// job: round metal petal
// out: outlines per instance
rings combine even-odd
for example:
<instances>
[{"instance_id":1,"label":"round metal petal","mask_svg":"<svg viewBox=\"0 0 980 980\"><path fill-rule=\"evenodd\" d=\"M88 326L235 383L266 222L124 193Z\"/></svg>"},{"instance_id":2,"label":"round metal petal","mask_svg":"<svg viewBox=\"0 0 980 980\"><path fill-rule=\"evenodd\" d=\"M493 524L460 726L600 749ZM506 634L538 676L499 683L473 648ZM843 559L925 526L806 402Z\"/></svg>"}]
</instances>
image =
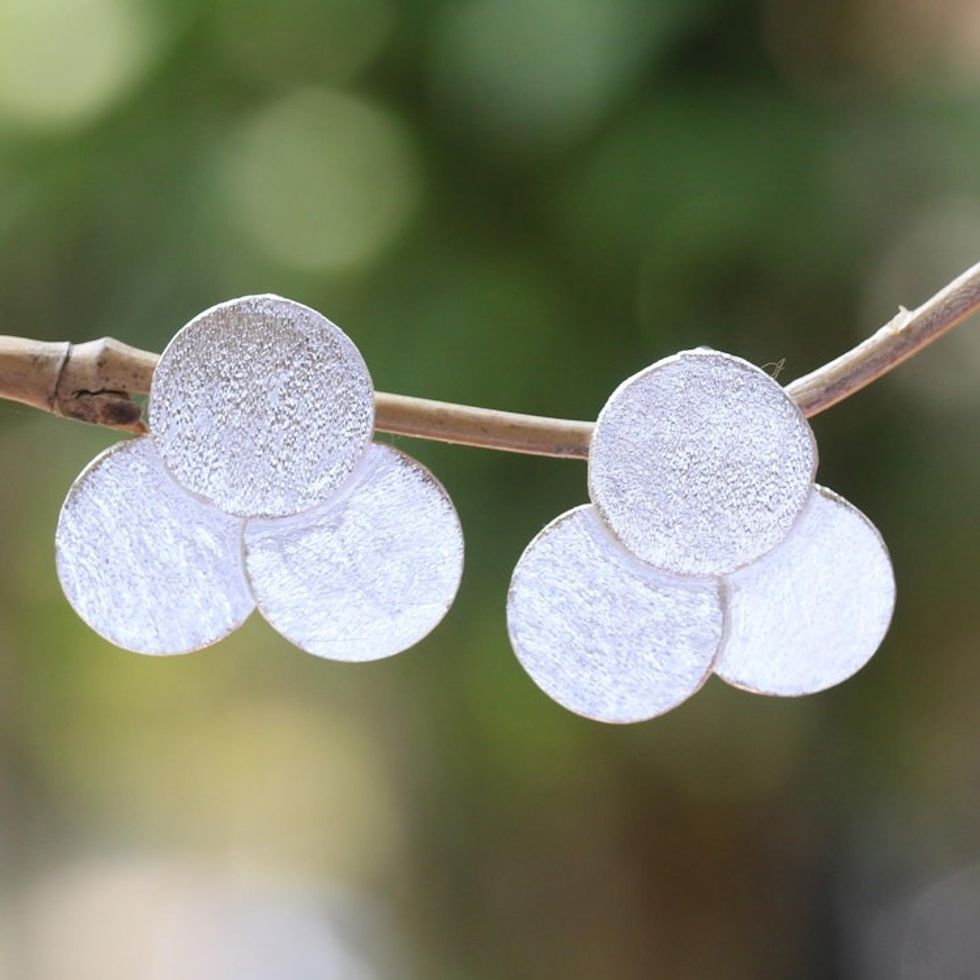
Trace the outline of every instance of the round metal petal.
<instances>
[{"instance_id":1,"label":"round metal petal","mask_svg":"<svg viewBox=\"0 0 980 980\"><path fill-rule=\"evenodd\" d=\"M311 308L274 296L252 296L223 303L201 314L179 331L165 350L152 380L149 413L151 432L165 465L179 483L227 512L240 516L279 516L300 512L326 500L349 476L370 439L373 428L373 386L360 352L340 329Z\"/></svg>"},{"instance_id":2,"label":"round metal petal","mask_svg":"<svg viewBox=\"0 0 980 980\"><path fill-rule=\"evenodd\" d=\"M215 643L239 626L255 606L244 575L241 553L242 523L189 495L166 473L149 438L142 438L115 445L96 458L75 481L62 508L56 534L56 565L64 593L75 610L91 628L118 646L144 654L181 654Z\"/></svg>"},{"instance_id":3,"label":"round metal petal","mask_svg":"<svg viewBox=\"0 0 980 980\"><path fill-rule=\"evenodd\" d=\"M850 677L872 657L887 632L895 601L895 584L889 555L878 531L858 509L828 489L817 486L803 515L786 540L764 558L727 578L729 633L714 670L730 684L763 694L800 695L821 691Z\"/></svg>"},{"instance_id":4,"label":"round metal petal","mask_svg":"<svg viewBox=\"0 0 980 980\"><path fill-rule=\"evenodd\" d=\"M282 519L248 521L245 530L246 568L262 614L274 628L306 652L335 660L368 661L393 655L419 642L441 621L453 602L462 573L463 539L457 514L444 488L424 466L391 447L372 443L348 486L333 501L306 513Z\"/></svg>"},{"instance_id":5,"label":"round metal petal","mask_svg":"<svg viewBox=\"0 0 980 980\"><path fill-rule=\"evenodd\" d=\"M627 380L615 391L599 415L589 454L589 494L609 528L636 557L673 574L707 575L731 572L766 553L784 538L800 514L810 492L817 461L816 446L809 425L797 406L767 373L730 354L695 349L664 359Z\"/></svg>"},{"instance_id":6,"label":"round metal petal","mask_svg":"<svg viewBox=\"0 0 980 980\"><path fill-rule=\"evenodd\" d=\"M708 676L722 637L724 618L719 584L714 580L680 578L663 574L633 559L607 531L592 506L578 507L555 519L531 542L515 568L508 598L508 627L515 653L536 684L557 702L575 713L600 721L618 723L642 721L664 713L690 697Z\"/></svg>"}]
</instances>

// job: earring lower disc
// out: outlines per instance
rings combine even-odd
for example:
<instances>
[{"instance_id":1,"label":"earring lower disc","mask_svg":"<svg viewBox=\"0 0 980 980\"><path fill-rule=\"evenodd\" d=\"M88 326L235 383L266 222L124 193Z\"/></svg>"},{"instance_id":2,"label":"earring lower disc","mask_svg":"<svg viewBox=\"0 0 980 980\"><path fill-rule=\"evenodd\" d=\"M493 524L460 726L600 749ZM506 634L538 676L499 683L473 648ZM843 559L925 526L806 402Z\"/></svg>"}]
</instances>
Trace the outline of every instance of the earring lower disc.
<instances>
[{"instance_id":1,"label":"earring lower disc","mask_svg":"<svg viewBox=\"0 0 980 980\"><path fill-rule=\"evenodd\" d=\"M521 664L546 694L573 712L602 722L625 723L650 719L677 706L697 691L709 674L722 638L724 619L720 588L715 580L682 578L663 574L631 557L605 528L593 507L584 505L558 517L531 542L515 568L508 598L508 626L512 644Z\"/></svg>"},{"instance_id":2,"label":"earring lower disc","mask_svg":"<svg viewBox=\"0 0 980 980\"><path fill-rule=\"evenodd\" d=\"M842 682L864 666L879 647L887 631L895 604L895 583L888 551L877 529L856 507L826 488L816 486L801 519L784 542L760 560L726 578L730 629L714 671L728 683L757 693L788 696L815 693Z\"/></svg>"},{"instance_id":3,"label":"earring lower disc","mask_svg":"<svg viewBox=\"0 0 980 980\"><path fill-rule=\"evenodd\" d=\"M326 658L347 661L369 661L393 655L423 639L442 620L455 598L462 572L463 538L457 514L443 487L427 469L400 451L373 443L347 486L331 502L306 513L287 518L247 521L245 533L246 568L261 614L277 630L303 650Z\"/></svg>"},{"instance_id":4,"label":"earring lower disc","mask_svg":"<svg viewBox=\"0 0 980 980\"><path fill-rule=\"evenodd\" d=\"M181 654L215 643L238 627L255 608L241 562L242 522L198 500L179 487L163 468L149 437L115 445L96 458L76 480L63 505L56 533L56 565L64 593L75 610L89 626L116 645L135 652L150 654Z\"/></svg>"}]
</instances>

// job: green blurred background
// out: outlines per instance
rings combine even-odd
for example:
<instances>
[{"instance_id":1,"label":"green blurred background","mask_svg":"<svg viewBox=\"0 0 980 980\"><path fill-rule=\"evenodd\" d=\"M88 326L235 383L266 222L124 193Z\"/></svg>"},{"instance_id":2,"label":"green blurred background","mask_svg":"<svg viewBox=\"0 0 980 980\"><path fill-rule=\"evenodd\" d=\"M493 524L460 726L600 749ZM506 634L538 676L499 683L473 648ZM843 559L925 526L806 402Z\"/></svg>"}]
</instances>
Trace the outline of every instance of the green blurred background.
<instances>
[{"instance_id":1,"label":"green blurred background","mask_svg":"<svg viewBox=\"0 0 980 980\"><path fill-rule=\"evenodd\" d=\"M980 977L980 610L977 603L980 388L980 325L972 324L814 422L822 453L820 477L873 517L892 549L900 595L892 630L872 664L844 686L800 701L757 698L713 681L687 705L649 724L614 729L576 718L549 701L520 670L505 637L504 598L513 563L543 523L586 497L583 465L395 439L435 470L457 501L469 558L459 599L443 625L415 650L364 667L321 662L292 648L257 618L220 646L187 658L144 658L109 647L73 616L56 581L51 542L60 503L74 475L113 435L0 403L0 975L11 980L571 980ZM980 258L980 3L963 0L0 0L0 330L75 342L106 335L157 350L200 309L240 294L274 290L323 310L360 345L379 389L549 415L591 419L624 376L677 349L706 343L782 369L786 381L825 362Z\"/></svg>"}]
</instances>

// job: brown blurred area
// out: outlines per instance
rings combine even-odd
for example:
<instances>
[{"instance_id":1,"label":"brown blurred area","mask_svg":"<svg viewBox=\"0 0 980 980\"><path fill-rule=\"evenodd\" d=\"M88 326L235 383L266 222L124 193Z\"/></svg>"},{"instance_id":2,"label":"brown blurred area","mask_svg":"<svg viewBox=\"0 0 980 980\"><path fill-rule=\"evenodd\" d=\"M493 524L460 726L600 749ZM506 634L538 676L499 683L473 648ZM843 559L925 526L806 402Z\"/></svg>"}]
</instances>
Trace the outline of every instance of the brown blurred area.
<instances>
[{"instance_id":1,"label":"brown blurred area","mask_svg":"<svg viewBox=\"0 0 980 980\"><path fill-rule=\"evenodd\" d=\"M444 624L419 647L390 661L354 667L303 656L256 618L220 646L186 658L144 658L109 647L76 618L58 590L51 540L69 482L112 435L0 403L0 974L11 980L617 980L958 978L980 976L980 607L977 602L980 480L980 325L973 323L814 422L821 451L820 477L875 519L891 549L900 593L892 629L876 659L846 685L803 700L761 699L714 682L678 711L647 724L612 729L574 717L546 699L517 666L506 637L503 601L513 563L544 522L587 497L582 465L397 440L435 470L458 503L469 561L458 601ZM380 389L570 418L592 418L621 379L676 349L706 344L764 363L784 361L784 381L826 362L980 258L980 4L967 0L67 0L0 0L0 331L77 342L105 335L157 350L200 309L240 294L274 291L317 307L352 335Z\"/></svg>"}]
</instances>

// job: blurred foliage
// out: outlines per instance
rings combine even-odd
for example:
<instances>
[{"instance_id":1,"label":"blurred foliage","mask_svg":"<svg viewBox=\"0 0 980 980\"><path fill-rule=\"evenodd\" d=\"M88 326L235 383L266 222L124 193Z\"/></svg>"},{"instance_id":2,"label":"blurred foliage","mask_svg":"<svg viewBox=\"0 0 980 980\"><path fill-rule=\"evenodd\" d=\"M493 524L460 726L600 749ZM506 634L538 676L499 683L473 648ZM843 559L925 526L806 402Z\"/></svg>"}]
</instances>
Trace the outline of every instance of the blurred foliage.
<instances>
[{"instance_id":1,"label":"blurred foliage","mask_svg":"<svg viewBox=\"0 0 980 980\"><path fill-rule=\"evenodd\" d=\"M717 684L663 720L611 729L570 716L533 688L508 649L503 606L510 570L527 541L549 518L586 497L581 465L397 440L437 471L456 500L467 536L468 564L458 602L443 626L413 652L375 666L332 665L298 653L257 620L212 651L161 661L117 652L86 629L59 595L50 545L60 502L73 476L112 436L0 404L0 901L0 973L19 980L265 977L522 978L878 978L947 976L907 938L917 935L969 962L962 919L929 902L980 902L976 872L923 888L980 859L980 745L976 734L980 625L976 595L980 333L974 324L816 421L822 479L873 516L891 547L900 589L896 619L879 657L846 686L798 702L755 698ZM0 0L0 328L13 334L80 341L106 334L155 350L201 308L243 293L275 291L320 308L355 338L380 389L558 416L592 418L622 378L678 348L709 344L782 369L786 380L822 364L980 258L980 7L966 0L278 0ZM324 946L307 890L355 896L366 961ZM227 955L229 935L252 951L266 941L311 950L304 966L239 968ZM165 910L176 959L157 962L138 943ZM211 932L170 914L193 899L216 918ZM118 915L135 922L126 956L115 957ZM259 899L229 888L241 878L270 883Z\"/></svg>"}]
</instances>

